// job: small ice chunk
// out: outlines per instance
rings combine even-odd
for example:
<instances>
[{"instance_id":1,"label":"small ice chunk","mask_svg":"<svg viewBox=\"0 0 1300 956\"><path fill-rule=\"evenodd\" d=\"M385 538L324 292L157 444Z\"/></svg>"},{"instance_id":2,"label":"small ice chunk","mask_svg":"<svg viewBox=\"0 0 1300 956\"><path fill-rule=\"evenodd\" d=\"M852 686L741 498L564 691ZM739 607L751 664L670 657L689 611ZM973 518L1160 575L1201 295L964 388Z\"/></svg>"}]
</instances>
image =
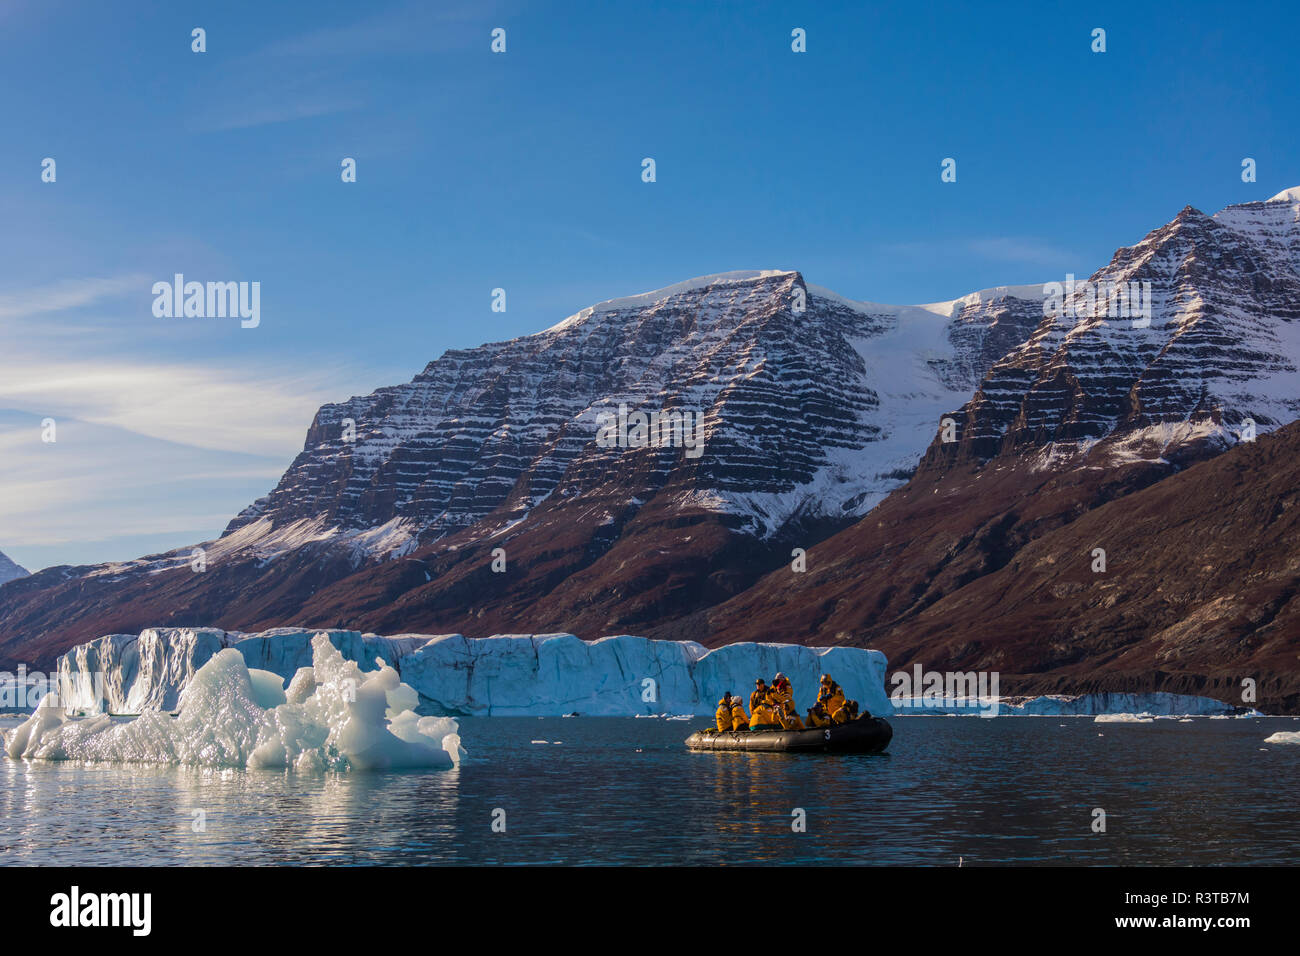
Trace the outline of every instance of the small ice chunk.
<instances>
[{"instance_id":1,"label":"small ice chunk","mask_svg":"<svg viewBox=\"0 0 1300 956\"><path fill-rule=\"evenodd\" d=\"M1295 732L1279 731L1271 735L1265 739L1264 743L1285 743L1300 744L1300 732Z\"/></svg>"},{"instance_id":2,"label":"small ice chunk","mask_svg":"<svg viewBox=\"0 0 1300 956\"><path fill-rule=\"evenodd\" d=\"M1147 713L1136 714L1118 713L1116 714L1102 714L1098 715L1094 718L1094 722L1099 723L1145 723L1154 721L1154 715Z\"/></svg>"}]
</instances>

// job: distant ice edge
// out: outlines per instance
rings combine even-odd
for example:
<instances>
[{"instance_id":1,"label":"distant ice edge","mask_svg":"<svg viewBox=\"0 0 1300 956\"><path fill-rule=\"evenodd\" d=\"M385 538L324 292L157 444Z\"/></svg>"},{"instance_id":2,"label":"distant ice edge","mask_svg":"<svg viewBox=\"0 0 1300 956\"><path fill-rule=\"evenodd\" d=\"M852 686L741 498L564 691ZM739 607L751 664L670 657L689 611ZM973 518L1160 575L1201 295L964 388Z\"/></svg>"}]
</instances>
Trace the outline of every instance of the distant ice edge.
<instances>
[{"instance_id":1,"label":"distant ice edge","mask_svg":"<svg viewBox=\"0 0 1300 956\"><path fill-rule=\"evenodd\" d=\"M926 700L920 697L904 698L893 701L895 713L900 715L949 716L1094 717L1100 720L1104 718L1139 718L1207 716L1264 716L1253 708L1232 705L1213 698L1167 692L1098 692L1076 695L1057 694L1029 697L996 697L996 707L991 714L989 702L978 698L950 700Z\"/></svg>"}]
</instances>

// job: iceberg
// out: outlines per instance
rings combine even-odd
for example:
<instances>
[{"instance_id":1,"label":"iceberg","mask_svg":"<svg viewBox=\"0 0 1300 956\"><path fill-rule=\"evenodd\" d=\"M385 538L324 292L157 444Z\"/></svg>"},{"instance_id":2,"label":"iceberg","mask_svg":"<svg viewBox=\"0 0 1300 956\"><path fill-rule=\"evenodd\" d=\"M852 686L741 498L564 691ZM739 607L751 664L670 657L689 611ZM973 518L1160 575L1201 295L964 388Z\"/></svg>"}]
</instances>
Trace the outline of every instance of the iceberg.
<instances>
[{"instance_id":1,"label":"iceberg","mask_svg":"<svg viewBox=\"0 0 1300 956\"><path fill-rule=\"evenodd\" d=\"M1278 731L1268 737L1263 741L1266 743L1285 743L1300 744L1300 732Z\"/></svg>"},{"instance_id":2,"label":"iceberg","mask_svg":"<svg viewBox=\"0 0 1300 956\"><path fill-rule=\"evenodd\" d=\"M312 639L319 631L279 629L253 634L230 633L215 628L150 628L136 634L113 634L76 646L58 660L56 686L67 709L89 713L138 714L148 710L175 711L183 689L199 667L224 648L237 647L247 666L291 679L298 668L313 665ZM390 662L421 642L384 639L348 631L329 631L331 642L347 660L356 661L363 671L374 670L376 657Z\"/></svg>"},{"instance_id":3,"label":"iceberg","mask_svg":"<svg viewBox=\"0 0 1300 956\"><path fill-rule=\"evenodd\" d=\"M415 694L411 709L427 716L594 716L711 715L724 692L747 695L756 677L785 673L791 681L797 704L805 710L815 700L820 674L829 672L866 711L883 716L892 712L883 687L887 661L880 651L846 647L822 648L770 643L738 643L711 650L699 644L623 635L587 642L571 634L507 635L471 639L460 635L403 635L387 637L344 630L278 629L249 634L210 628L152 628L137 635L109 635L73 648L58 661L57 686L65 709L79 714L132 714L175 708L189 683L208 661L228 650L241 657L246 667L292 682L300 668L312 666L315 643L321 638L364 674L387 667Z\"/></svg>"},{"instance_id":4,"label":"iceberg","mask_svg":"<svg viewBox=\"0 0 1300 956\"><path fill-rule=\"evenodd\" d=\"M277 673L248 667L245 657L233 648L218 649L190 675L178 693L178 713L174 716L161 709L147 709L131 720L119 720L103 712L81 719L69 717L56 691L46 695L28 720L5 737L4 750L9 758L156 763L198 766L290 769L300 771L423 768L450 769L464 757L455 719L417 715L411 708L419 701L414 689L400 681L396 671L379 660L368 674L342 654L324 634L312 639L310 664L297 669L287 687ZM174 660L163 655L164 663L192 662L197 634L180 635ZM148 687L146 697L157 694L165 700L173 687ZM178 673L168 666L162 673Z\"/></svg>"},{"instance_id":5,"label":"iceberg","mask_svg":"<svg viewBox=\"0 0 1300 956\"><path fill-rule=\"evenodd\" d=\"M1155 721L1155 715L1148 713L1130 713L1123 712L1119 713L1098 714L1093 720L1098 723L1108 722L1117 723L1150 723Z\"/></svg>"}]
</instances>

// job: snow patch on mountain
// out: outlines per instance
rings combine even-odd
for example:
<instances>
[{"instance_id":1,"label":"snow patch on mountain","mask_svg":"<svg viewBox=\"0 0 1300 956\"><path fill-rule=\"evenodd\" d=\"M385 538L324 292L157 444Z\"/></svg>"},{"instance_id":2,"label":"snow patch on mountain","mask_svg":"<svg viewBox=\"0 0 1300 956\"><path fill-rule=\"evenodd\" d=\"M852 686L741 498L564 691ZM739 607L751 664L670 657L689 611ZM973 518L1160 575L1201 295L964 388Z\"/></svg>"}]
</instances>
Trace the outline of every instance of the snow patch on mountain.
<instances>
[{"instance_id":1,"label":"snow patch on mountain","mask_svg":"<svg viewBox=\"0 0 1300 956\"><path fill-rule=\"evenodd\" d=\"M583 309L544 331L541 335L570 330L598 313L610 312L651 307L672 297L716 287L753 282L757 280L798 274L788 270L736 270L697 277L644 293L606 300Z\"/></svg>"},{"instance_id":2,"label":"snow patch on mountain","mask_svg":"<svg viewBox=\"0 0 1300 956\"><path fill-rule=\"evenodd\" d=\"M345 550L354 566L376 559L395 559L411 553L418 545L418 523L398 517L371 528L343 529L330 524L324 516L299 519L277 527L269 517L253 521L218 539L167 553L124 562L114 562L93 567L86 576L117 578L132 571L143 570L150 574L194 566L195 560L211 563L236 558L252 558L263 566L309 546L327 545Z\"/></svg>"},{"instance_id":3,"label":"snow patch on mountain","mask_svg":"<svg viewBox=\"0 0 1300 956\"><path fill-rule=\"evenodd\" d=\"M1041 302L1045 299L1044 283L1006 285L980 290L952 300L924 304L916 307L944 317L954 317L966 308L991 304L1009 298Z\"/></svg>"},{"instance_id":4,"label":"snow patch on mountain","mask_svg":"<svg viewBox=\"0 0 1300 956\"><path fill-rule=\"evenodd\" d=\"M1052 442L1032 452L1030 467L1035 471L1053 471L1065 468L1106 468L1143 462L1162 465L1170 464L1166 456L1174 450L1200 443L1207 450L1222 451L1245 439L1242 428L1225 426L1207 418L1193 421L1163 422L1123 432L1117 432L1105 439L1083 439L1072 442Z\"/></svg>"},{"instance_id":5,"label":"snow patch on mountain","mask_svg":"<svg viewBox=\"0 0 1300 956\"><path fill-rule=\"evenodd\" d=\"M1266 251L1271 258L1289 264L1291 273L1300 274L1300 186L1281 192L1267 201L1229 206L1214 215L1214 220L1246 238L1253 244Z\"/></svg>"}]
</instances>

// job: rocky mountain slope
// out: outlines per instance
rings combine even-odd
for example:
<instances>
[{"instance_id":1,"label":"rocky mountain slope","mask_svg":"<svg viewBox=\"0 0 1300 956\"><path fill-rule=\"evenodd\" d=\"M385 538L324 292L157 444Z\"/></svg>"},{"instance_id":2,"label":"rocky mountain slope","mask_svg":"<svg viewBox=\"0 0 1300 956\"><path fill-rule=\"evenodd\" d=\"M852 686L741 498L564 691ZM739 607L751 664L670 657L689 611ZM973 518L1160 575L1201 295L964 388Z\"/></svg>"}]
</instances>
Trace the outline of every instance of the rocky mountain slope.
<instances>
[{"instance_id":1,"label":"rocky mountain slope","mask_svg":"<svg viewBox=\"0 0 1300 956\"><path fill-rule=\"evenodd\" d=\"M720 600L742 590L795 542L810 542L855 520L908 478L944 410L965 399L994 360L1035 327L1042 307L1020 290L991 290L929 307L858 304L806 283L798 272L725 273L586 309L538 335L445 354L409 383L320 409L301 453L274 490L235 518L221 539L204 545L204 572L194 573L192 550L93 568L50 569L22 588L0 592L0 655L44 657L106 630L136 630L152 624L220 623L249 630L291 622L409 630L469 616L467 631L565 628L591 635L640 627ZM671 409L699 417L699 455L686 447L600 447L600 417L622 407L647 413ZM505 571L491 570L497 547L506 548Z\"/></svg>"},{"instance_id":2,"label":"rocky mountain slope","mask_svg":"<svg viewBox=\"0 0 1300 956\"><path fill-rule=\"evenodd\" d=\"M930 309L857 304L806 284L797 272L719 274L583 310L542 334L445 354L408 383L320 409L308 433L305 448L273 491L234 519L227 533L251 527L268 540L324 525L348 533L385 529L355 538L375 553L416 547L493 517L517 522L551 495L580 496L634 474L655 486L676 473L689 478L698 499L744 532L766 538L798 520L859 515L900 481L897 472L911 470L947 397L966 398L985 370L1037 323L1036 304L993 291ZM706 452L693 459L679 450L600 448L595 443L598 415L622 406L647 412L668 409L701 414Z\"/></svg>"},{"instance_id":3,"label":"rocky mountain slope","mask_svg":"<svg viewBox=\"0 0 1300 956\"><path fill-rule=\"evenodd\" d=\"M862 521L811 549L805 574L776 570L733 600L655 631L660 638L690 633L712 645L747 636L787 642L817 633L824 642L871 646L885 651L893 667L999 671L1004 693L1171 690L1240 702L1243 677L1256 680L1260 709L1299 711L1300 694L1300 423L1293 424L1181 471L1149 461L1051 471L1023 459L924 471Z\"/></svg>"},{"instance_id":4,"label":"rocky mountain slope","mask_svg":"<svg viewBox=\"0 0 1300 956\"><path fill-rule=\"evenodd\" d=\"M1144 454L1140 446L1150 443L1213 441L1230 445L1248 418L1262 432L1300 416L1300 202L1269 202L1230 207L1212 218L1187 206L1172 222L1116 254L1110 264L1088 279L1094 301L1081 288L1061 303L1064 314L1045 318L1031 336L998 361L961 411L962 453L986 459L998 453L1067 442L1084 449L1098 439L1128 432L1129 442L1112 446L1117 453ZM1150 314L1141 318L1122 317L1122 303L1102 299L1103 290L1140 288L1149 283Z\"/></svg>"}]
</instances>

